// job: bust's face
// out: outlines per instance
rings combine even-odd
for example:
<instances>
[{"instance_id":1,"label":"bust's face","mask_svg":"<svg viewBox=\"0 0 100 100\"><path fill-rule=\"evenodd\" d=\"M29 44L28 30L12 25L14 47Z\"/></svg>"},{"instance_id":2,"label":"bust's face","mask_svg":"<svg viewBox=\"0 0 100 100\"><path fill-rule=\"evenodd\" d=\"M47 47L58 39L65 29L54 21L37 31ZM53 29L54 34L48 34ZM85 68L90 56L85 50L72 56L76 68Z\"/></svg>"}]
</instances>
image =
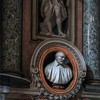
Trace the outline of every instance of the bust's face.
<instances>
[{"instance_id":1,"label":"bust's face","mask_svg":"<svg viewBox=\"0 0 100 100\"><path fill-rule=\"evenodd\" d=\"M62 53L60 53L56 56L56 60L58 63L59 64L63 64L64 60L65 60L65 56L64 53L60 52Z\"/></svg>"}]
</instances>

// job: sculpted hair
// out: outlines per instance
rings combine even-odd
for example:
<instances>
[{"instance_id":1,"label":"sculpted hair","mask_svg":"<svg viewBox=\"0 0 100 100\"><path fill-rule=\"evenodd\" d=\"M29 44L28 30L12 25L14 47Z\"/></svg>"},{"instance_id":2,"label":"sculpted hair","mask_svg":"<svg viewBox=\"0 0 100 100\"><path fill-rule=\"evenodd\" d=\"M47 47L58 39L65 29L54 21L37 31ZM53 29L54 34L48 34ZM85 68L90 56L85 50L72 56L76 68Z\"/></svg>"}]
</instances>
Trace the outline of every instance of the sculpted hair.
<instances>
[{"instance_id":1,"label":"sculpted hair","mask_svg":"<svg viewBox=\"0 0 100 100\"><path fill-rule=\"evenodd\" d=\"M55 54L55 58L61 55L63 55L65 58L65 54L63 52L59 51Z\"/></svg>"}]
</instances>

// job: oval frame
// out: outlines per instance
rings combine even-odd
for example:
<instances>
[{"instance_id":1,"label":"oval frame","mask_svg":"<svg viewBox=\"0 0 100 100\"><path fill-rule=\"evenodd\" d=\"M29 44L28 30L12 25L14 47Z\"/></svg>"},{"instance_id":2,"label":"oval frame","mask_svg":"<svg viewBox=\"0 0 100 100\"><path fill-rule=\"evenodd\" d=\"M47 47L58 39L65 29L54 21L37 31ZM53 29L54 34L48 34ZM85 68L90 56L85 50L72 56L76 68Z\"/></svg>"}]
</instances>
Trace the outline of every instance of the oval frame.
<instances>
[{"instance_id":1,"label":"oval frame","mask_svg":"<svg viewBox=\"0 0 100 100\"><path fill-rule=\"evenodd\" d=\"M75 58L74 57L69 51L62 47L63 48L61 48L57 46L58 47L54 46L56 47L53 47L46 49L43 53L40 58L39 65L40 78L43 83L44 87L52 93L57 94L63 94L67 93L73 89L75 84L76 84L77 79L78 75L77 76L78 70L78 66L77 68L78 65L76 61L74 60ZM53 90L47 83L44 77L43 69L42 65L43 67L43 61L44 61L46 56L47 56L48 53L53 52L55 51L60 51L64 52L64 54L68 57L71 62L73 69L74 78L72 82L71 81L71 85L67 88L63 90L57 89L56 88L56 92L54 88Z\"/></svg>"},{"instance_id":2,"label":"oval frame","mask_svg":"<svg viewBox=\"0 0 100 100\"><path fill-rule=\"evenodd\" d=\"M51 38L53 39L49 39L42 42L38 45L33 54L31 60L30 66L30 70L32 75L33 81L38 89L40 89L42 94L47 96L48 99L52 98L53 99L58 98L67 99L74 95L78 92L80 88L84 78L86 75L86 65L84 61L83 57L79 50L72 44L70 42L63 39L55 38ZM54 89L51 87L49 85L46 80L44 76L43 68L43 64L46 57L49 53L53 52L56 51L61 51L67 56L70 61L72 65L73 73L73 78L69 85L66 89L62 90L58 89Z\"/></svg>"}]
</instances>

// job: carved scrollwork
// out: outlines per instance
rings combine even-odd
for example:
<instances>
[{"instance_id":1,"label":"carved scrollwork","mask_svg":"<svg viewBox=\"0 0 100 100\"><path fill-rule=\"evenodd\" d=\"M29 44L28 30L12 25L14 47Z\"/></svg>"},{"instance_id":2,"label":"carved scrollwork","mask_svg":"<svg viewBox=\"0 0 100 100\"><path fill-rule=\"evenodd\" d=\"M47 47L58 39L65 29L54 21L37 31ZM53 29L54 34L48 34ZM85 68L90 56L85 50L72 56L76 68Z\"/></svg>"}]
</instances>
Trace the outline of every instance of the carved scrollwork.
<instances>
[{"instance_id":1,"label":"carved scrollwork","mask_svg":"<svg viewBox=\"0 0 100 100\"><path fill-rule=\"evenodd\" d=\"M80 52L74 45L67 41L63 39L55 38L51 38L53 39L49 39L42 42L38 45L34 52L32 56L30 67L30 70L32 74L33 77L34 75L34 78L32 79L35 84L36 82L36 86L40 91L43 96L47 97L47 99L52 100L64 100L74 96L79 90L81 86L85 76L86 76L86 69L87 71L86 66L84 60L81 53ZM71 69L72 73L72 77L70 81L64 85L66 87L63 89L57 87L56 90L52 85L52 84L47 78L45 74L45 66L47 65L47 61L49 64L50 59L54 57L52 56L56 53L54 52L58 52L59 51L63 52L68 60L65 61L67 65L67 61ZM38 69L38 73L36 73L32 72L33 69L34 71L36 67ZM32 65L35 65L35 67L32 67Z\"/></svg>"},{"instance_id":2,"label":"carved scrollwork","mask_svg":"<svg viewBox=\"0 0 100 100\"><path fill-rule=\"evenodd\" d=\"M29 68L31 68L31 72L35 74L39 73L38 72L38 68L33 65Z\"/></svg>"}]
</instances>

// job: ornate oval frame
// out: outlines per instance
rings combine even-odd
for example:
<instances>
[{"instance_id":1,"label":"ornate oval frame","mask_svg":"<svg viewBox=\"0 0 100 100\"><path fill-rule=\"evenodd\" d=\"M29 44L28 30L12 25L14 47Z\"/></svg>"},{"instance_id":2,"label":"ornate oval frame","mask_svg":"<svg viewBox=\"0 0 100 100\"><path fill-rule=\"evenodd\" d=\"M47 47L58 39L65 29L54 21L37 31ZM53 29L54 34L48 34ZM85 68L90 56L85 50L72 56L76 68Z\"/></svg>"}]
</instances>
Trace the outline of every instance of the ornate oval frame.
<instances>
[{"instance_id":1,"label":"ornate oval frame","mask_svg":"<svg viewBox=\"0 0 100 100\"><path fill-rule=\"evenodd\" d=\"M53 100L60 99L66 99L70 98L70 97L75 95L79 90L83 81L83 80L86 75L86 66L83 58L79 50L72 44L70 42L63 39L55 38L51 38L53 39L49 39L42 42L38 45L34 52L32 56L30 65L30 69L32 76L33 84L34 82L36 86L41 92L41 93L49 99L55 99ZM70 83L68 87L62 90L63 89L55 89L51 87L50 86L47 82L44 75L43 66L44 61L47 55L52 52L58 52L56 51L61 51L67 56L70 61L72 65L73 75L72 81Z\"/></svg>"}]
</instances>

